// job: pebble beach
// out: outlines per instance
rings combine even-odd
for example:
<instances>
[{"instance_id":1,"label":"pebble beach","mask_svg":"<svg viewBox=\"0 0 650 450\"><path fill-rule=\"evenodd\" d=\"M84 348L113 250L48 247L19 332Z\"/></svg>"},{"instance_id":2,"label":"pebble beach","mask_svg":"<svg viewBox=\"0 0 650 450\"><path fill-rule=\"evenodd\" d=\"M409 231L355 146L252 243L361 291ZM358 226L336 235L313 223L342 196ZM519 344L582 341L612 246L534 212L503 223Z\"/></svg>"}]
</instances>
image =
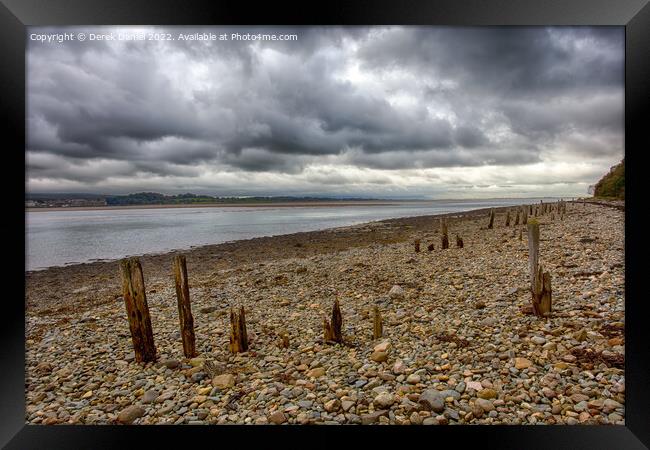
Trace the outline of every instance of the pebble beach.
<instances>
[{"instance_id":1,"label":"pebble beach","mask_svg":"<svg viewBox=\"0 0 650 450\"><path fill-rule=\"evenodd\" d=\"M526 229L520 224L505 226L507 208L495 209L494 229L487 229L489 210L479 210L447 215L450 249L441 249L440 215L393 219L340 228L247 240L194 248L183 252L186 257L198 356L190 359L183 356L171 254L140 256L158 360L145 364L135 362L117 261L88 263L26 273L26 424L379 424L424 425L487 424L625 424L625 308L624 211L606 204L569 202L563 219L557 213L540 216L540 262L552 278L552 313L544 318L529 314L531 299ZM236 355L229 351L230 309L244 307L250 349ZM336 298L340 303L345 343L333 345L323 341L323 318L329 318ZM373 309L377 307L383 318L383 337L373 340ZM421 239L421 252L414 252L414 239ZM456 235L462 237L464 247L456 247ZM288 335L288 348L281 336Z\"/></svg>"}]
</instances>

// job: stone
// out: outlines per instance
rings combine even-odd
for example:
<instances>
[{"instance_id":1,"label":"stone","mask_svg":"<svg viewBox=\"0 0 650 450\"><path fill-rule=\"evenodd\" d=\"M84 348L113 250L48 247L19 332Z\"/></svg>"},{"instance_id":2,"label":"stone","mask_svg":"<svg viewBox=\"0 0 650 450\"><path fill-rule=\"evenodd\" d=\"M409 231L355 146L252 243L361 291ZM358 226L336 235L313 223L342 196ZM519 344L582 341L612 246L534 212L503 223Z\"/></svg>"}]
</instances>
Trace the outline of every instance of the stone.
<instances>
[{"instance_id":1,"label":"stone","mask_svg":"<svg viewBox=\"0 0 650 450\"><path fill-rule=\"evenodd\" d=\"M40 362L36 367L36 372L41 373L49 373L51 372L53 368L52 364L45 362Z\"/></svg>"},{"instance_id":2,"label":"stone","mask_svg":"<svg viewBox=\"0 0 650 450\"><path fill-rule=\"evenodd\" d=\"M555 391L554 390L547 387L543 387L541 393L547 398L555 398L557 395Z\"/></svg>"},{"instance_id":3,"label":"stone","mask_svg":"<svg viewBox=\"0 0 650 450\"><path fill-rule=\"evenodd\" d=\"M341 408L345 411L347 411L355 405L355 402L353 401L348 400L344 400L342 401L341 402Z\"/></svg>"},{"instance_id":4,"label":"stone","mask_svg":"<svg viewBox=\"0 0 650 450\"><path fill-rule=\"evenodd\" d=\"M385 362L388 358L388 354L385 352L379 352L375 351L371 354L370 358L372 361L379 362Z\"/></svg>"},{"instance_id":5,"label":"stone","mask_svg":"<svg viewBox=\"0 0 650 450\"><path fill-rule=\"evenodd\" d=\"M586 411L585 411L581 413L580 414L578 419L580 423L583 423L591 419L591 415Z\"/></svg>"},{"instance_id":6,"label":"stone","mask_svg":"<svg viewBox=\"0 0 650 450\"><path fill-rule=\"evenodd\" d=\"M161 362L161 364L167 368L172 369L178 368L180 365L180 361L173 359L168 359Z\"/></svg>"},{"instance_id":7,"label":"stone","mask_svg":"<svg viewBox=\"0 0 650 450\"><path fill-rule=\"evenodd\" d=\"M384 417L388 416L389 412L388 410L378 410L368 414L363 414L360 416L362 425L367 425L372 424L378 421L380 417Z\"/></svg>"},{"instance_id":8,"label":"stone","mask_svg":"<svg viewBox=\"0 0 650 450\"><path fill-rule=\"evenodd\" d=\"M498 320L496 318L492 317L488 317L480 321L480 324L485 327L489 327L494 326L498 323Z\"/></svg>"},{"instance_id":9,"label":"stone","mask_svg":"<svg viewBox=\"0 0 650 450\"><path fill-rule=\"evenodd\" d=\"M621 337L615 337L613 338L612 338L607 341L609 346L618 346L623 344L624 342L623 338Z\"/></svg>"},{"instance_id":10,"label":"stone","mask_svg":"<svg viewBox=\"0 0 650 450\"><path fill-rule=\"evenodd\" d=\"M623 420L623 418L620 414L614 413L610 413L608 416L609 421L613 423Z\"/></svg>"},{"instance_id":11,"label":"stone","mask_svg":"<svg viewBox=\"0 0 650 450\"><path fill-rule=\"evenodd\" d=\"M324 404L324 409L328 412L332 412L336 411L340 408L341 404L341 403L338 399L334 399L329 401Z\"/></svg>"},{"instance_id":12,"label":"stone","mask_svg":"<svg viewBox=\"0 0 650 450\"><path fill-rule=\"evenodd\" d=\"M406 371L406 366L402 360L397 360L394 364L392 369L394 374L397 375L402 374Z\"/></svg>"},{"instance_id":13,"label":"stone","mask_svg":"<svg viewBox=\"0 0 650 450\"><path fill-rule=\"evenodd\" d=\"M603 409L605 413L609 413L616 409L624 407L621 403L616 401L612 399L605 399L603 403Z\"/></svg>"},{"instance_id":14,"label":"stone","mask_svg":"<svg viewBox=\"0 0 650 450\"><path fill-rule=\"evenodd\" d=\"M481 408L484 412L488 412L494 410L495 408L492 402L489 400L481 398L477 398L475 401L475 404L481 407Z\"/></svg>"},{"instance_id":15,"label":"stone","mask_svg":"<svg viewBox=\"0 0 650 450\"><path fill-rule=\"evenodd\" d=\"M405 293L403 289L403 288L398 285L394 285L390 290L388 294L391 299L396 300L404 299Z\"/></svg>"},{"instance_id":16,"label":"stone","mask_svg":"<svg viewBox=\"0 0 650 450\"><path fill-rule=\"evenodd\" d=\"M316 367L316 368L309 370L306 375L311 378L317 378L321 377L326 374L325 373L325 369L322 367Z\"/></svg>"},{"instance_id":17,"label":"stone","mask_svg":"<svg viewBox=\"0 0 650 450\"><path fill-rule=\"evenodd\" d=\"M455 410L450 408L446 408L444 411L444 416L451 419L458 421L460 418L458 411Z\"/></svg>"},{"instance_id":18,"label":"stone","mask_svg":"<svg viewBox=\"0 0 650 450\"><path fill-rule=\"evenodd\" d=\"M497 397L497 392L493 389L484 389L480 391L477 394L479 398L484 399L492 399Z\"/></svg>"},{"instance_id":19,"label":"stone","mask_svg":"<svg viewBox=\"0 0 650 450\"><path fill-rule=\"evenodd\" d=\"M566 354L562 356L562 360L566 362L571 363L575 362L577 358L574 355L570 354Z\"/></svg>"},{"instance_id":20,"label":"stone","mask_svg":"<svg viewBox=\"0 0 650 450\"><path fill-rule=\"evenodd\" d=\"M374 346L374 351L377 352L387 352L390 350L391 346L390 341L384 341Z\"/></svg>"},{"instance_id":21,"label":"stone","mask_svg":"<svg viewBox=\"0 0 650 450\"><path fill-rule=\"evenodd\" d=\"M576 340L581 342L586 340L587 338L587 330L584 328L574 333L574 337Z\"/></svg>"},{"instance_id":22,"label":"stone","mask_svg":"<svg viewBox=\"0 0 650 450\"><path fill-rule=\"evenodd\" d=\"M543 345L546 343L546 339L543 337L539 336L535 336L531 338L531 341L537 345Z\"/></svg>"},{"instance_id":23,"label":"stone","mask_svg":"<svg viewBox=\"0 0 650 450\"><path fill-rule=\"evenodd\" d=\"M515 357L515 368L519 370L522 370L530 367L534 364L531 361L525 358L521 357L517 357L516 359Z\"/></svg>"},{"instance_id":24,"label":"stone","mask_svg":"<svg viewBox=\"0 0 650 450\"><path fill-rule=\"evenodd\" d=\"M586 401L582 401L580 402L579 402L573 406L573 409L578 412L584 411L586 410L588 406Z\"/></svg>"},{"instance_id":25,"label":"stone","mask_svg":"<svg viewBox=\"0 0 650 450\"><path fill-rule=\"evenodd\" d=\"M423 391L419 398L418 403L428 410L431 410L438 413L444 411L445 407L445 402L444 398L440 393L440 392L434 389L428 389Z\"/></svg>"},{"instance_id":26,"label":"stone","mask_svg":"<svg viewBox=\"0 0 650 450\"><path fill-rule=\"evenodd\" d=\"M201 357L190 358L189 362L192 367L201 367L203 366L205 362L205 358Z\"/></svg>"},{"instance_id":27,"label":"stone","mask_svg":"<svg viewBox=\"0 0 650 450\"><path fill-rule=\"evenodd\" d=\"M480 382L476 381L469 381L465 384L468 389L472 389L477 391L481 391L483 389L483 385Z\"/></svg>"},{"instance_id":28,"label":"stone","mask_svg":"<svg viewBox=\"0 0 650 450\"><path fill-rule=\"evenodd\" d=\"M585 402L589 400L589 397L583 394L579 393L574 393L576 394L573 394L569 397L574 403Z\"/></svg>"},{"instance_id":29,"label":"stone","mask_svg":"<svg viewBox=\"0 0 650 450\"><path fill-rule=\"evenodd\" d=\"M409 417L409 419L410 423L414 425L418 425L422 424L422 417L417 413L419 412L413 411Z\"/></svg>"},{"instance_id":30,"label":"stone","mask_svg":"<svg viewBox=\"0 0 650 450\"><path fill-rule=\"evenodd\" d=\"M387 372L383 372L378 375L381 380L387 381L391 381L395 380L396 376L392 374Z\"/></svg>"},{"instance_id":31,"label":"stone","mask_svg":"<svg viewBox=\"0 0 650 450\"><path fill-rule=\"evenodd\" d=\"M413 385L417 384L421 381L421 377L420 376L415 374L412 374L407 377L406 382Z\"/></svg>"},{"instance_id":32,"label":"stone","mask_svg":"<svg viewBox=\"0 0 650 450\"><path fill-rule=\"evenodd\" d=\"M145 403L151 403L155 401L158 396L159 395L157 391L153 390L147 390L143 395L142 402Z\"/></svg>"},{"instance_id":33,"label":"stone","mask_svg":"<svg viewBox=\"0 0 650 450\"><path fill-rule=\"evenodd\" d=\"M206 387L197 389L197 393L200 395L209 395L213 389L213 387L209 386Z\"/></svg>"},{"instance_id":34,"label":"stone","mask_svg":"<svg viewBox=\"0 0 650 450\"><path fill-rule=\"evenodd\" d=\"M273 424L279 425L285 423L287 420L286 416L280 411L276 411L268 417L268 421Z\"/></svg>"},{"instance_id":35,"label":"stone","mask_svg":"<svg viewBox=\"0 0 650 450\"><path fill-rule=\"evenodd\" d=\"M130 424L138 418L142 417L145 413L145 409L140 406L136 405L131 405L120 412L117 419L119 423L126 424Z\"/></svg>"},{"instance_id":36,"label":"stone","mask_svg":"<svg viewBox=\"0 0 650 450\"><path fill-rule=\"evenodd\" d=\"M594 400L588 401L588 406L589 408L598 409L602 409L604 405L604 404L603 400L595 399L597 400Z\"/></svg>"},{"instance_id":37,"label":"stone","mask_svg":"<svg viewBox=\"0 0 650 450\"><path fill-rule=\"evenodd\" d=\"M235 384L235 379L234 375L230 374L222 374L212 378L212 385L220 389L225 389L233 387Z\"/></svg>"},{"instance_id":38,"label":"stone","mask_svg":"<svg viewBox=\"0 0 650 450\"><path fill-rule=\"evenodd\" d=\"M443 390L445 391L440 391L440 395L445 399L450 398L456 400L460 399L461 395L461 393L460 393L455 390Z\"/></svg>"},{"instance_id":39,"label":"stone","mask_svg":"<svg viewBox=\"0 0 650 450\"><path fill-rule=\"evenodd\" d=\"M383 408L387 408L394 404L395 400L394 395L388 392L380 392L375 398L373 402L376 406Z\"/></svg>"}]
</instances>

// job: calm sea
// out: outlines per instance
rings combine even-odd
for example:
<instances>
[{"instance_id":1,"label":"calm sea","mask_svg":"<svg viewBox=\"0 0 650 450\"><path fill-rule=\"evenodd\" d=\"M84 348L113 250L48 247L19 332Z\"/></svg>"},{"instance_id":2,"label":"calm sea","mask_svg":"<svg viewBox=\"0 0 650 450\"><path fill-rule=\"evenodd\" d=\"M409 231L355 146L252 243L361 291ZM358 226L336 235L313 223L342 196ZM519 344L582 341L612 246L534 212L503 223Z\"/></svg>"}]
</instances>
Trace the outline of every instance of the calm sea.
<instances>
[{"instance_id":1,"label":"calm sea","mask_svg":"<svg viewBox=\"0 0 650 450\"><path fill-rule=\"evenodd\" d=\"M102 260L111 260L127 256L157 253L250 238L324 229L392 218L450 213L482 208L539 202L540 198L530 199L445 200L425 202L406 202L388 205L356 206L282 207L211 207L69 211L26 211L26 270L37 270L53 266L58 266Z\"/></svg>"}]
</instances>

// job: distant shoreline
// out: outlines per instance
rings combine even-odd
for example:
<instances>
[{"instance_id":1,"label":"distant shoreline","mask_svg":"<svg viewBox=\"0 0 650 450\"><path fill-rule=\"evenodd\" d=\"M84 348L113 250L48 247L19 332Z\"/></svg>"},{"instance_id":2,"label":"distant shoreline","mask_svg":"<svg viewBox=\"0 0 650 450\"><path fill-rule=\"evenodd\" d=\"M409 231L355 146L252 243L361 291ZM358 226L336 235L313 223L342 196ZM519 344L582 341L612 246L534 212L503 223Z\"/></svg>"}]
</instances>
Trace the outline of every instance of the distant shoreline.
<instances>
[{"instance_id":1,"label":"distant shoreline","mask_svg":"<svg viewBox=\"0 0 650 450\"><path fill-rule=\"evenodd\" d=\"M447 202L482 200L519 200L524 201L531 198L497 198L493 199L448 199L426 200L355 200L327 201L302 201L284 202L232 203L208 203L186 204L166 204L99 206L53 207L30 207L24 208L26 212L76 211L147 209L192 208L235 207L320 207L347 206L386 206L425 203L434 201ZM541 198L558 199L561 197L538 197Z\"/></svg>"},{"instance_id":2,"label":"distant shoreline","mask_svg":"<svg viewBox=\"0 0 650 450\"><path fill-rule=\"evenodd\" d=\"M320 206L324 207L339 206L384 206L408 203L417 203L422 201L417 200L401 201L392 201L378 200L376 201L310 201L255 203L208 203L186 204L135 205L97 206L93 207L89 206L77 207L33 207L25 208L26 212L51 211L63 211L67 210L74 211L111 210L138 209L158 209L177 208L232 207L316 207Z\"/></svg>"}]
</instances>

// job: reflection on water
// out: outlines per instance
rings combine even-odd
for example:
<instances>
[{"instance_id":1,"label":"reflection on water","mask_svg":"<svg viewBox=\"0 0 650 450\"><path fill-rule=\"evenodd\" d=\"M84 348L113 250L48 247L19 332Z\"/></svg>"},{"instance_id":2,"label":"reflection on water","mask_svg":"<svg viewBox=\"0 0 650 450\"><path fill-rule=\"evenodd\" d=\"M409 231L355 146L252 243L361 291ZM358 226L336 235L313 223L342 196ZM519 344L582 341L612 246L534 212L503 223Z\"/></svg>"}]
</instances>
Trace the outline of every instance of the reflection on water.
<instances>
[{"instance_id":1,"label":"reflection on water","mask_svg":"<svg viewBox=\"0 0 650 450\"><path fill-rule=\"evenodd\" d=\"M72 211L71 210L26 212L26 270L35 270L48 267L96 260L121 258L125 256L162 252L255 237L276 235L358 224L370 221L401 217L448 213L495 206L503 206L539 202L539 199L492 199L488 200L438 201L366 206L270 207L212 207Z\"/></svg>"}]
</instances>

